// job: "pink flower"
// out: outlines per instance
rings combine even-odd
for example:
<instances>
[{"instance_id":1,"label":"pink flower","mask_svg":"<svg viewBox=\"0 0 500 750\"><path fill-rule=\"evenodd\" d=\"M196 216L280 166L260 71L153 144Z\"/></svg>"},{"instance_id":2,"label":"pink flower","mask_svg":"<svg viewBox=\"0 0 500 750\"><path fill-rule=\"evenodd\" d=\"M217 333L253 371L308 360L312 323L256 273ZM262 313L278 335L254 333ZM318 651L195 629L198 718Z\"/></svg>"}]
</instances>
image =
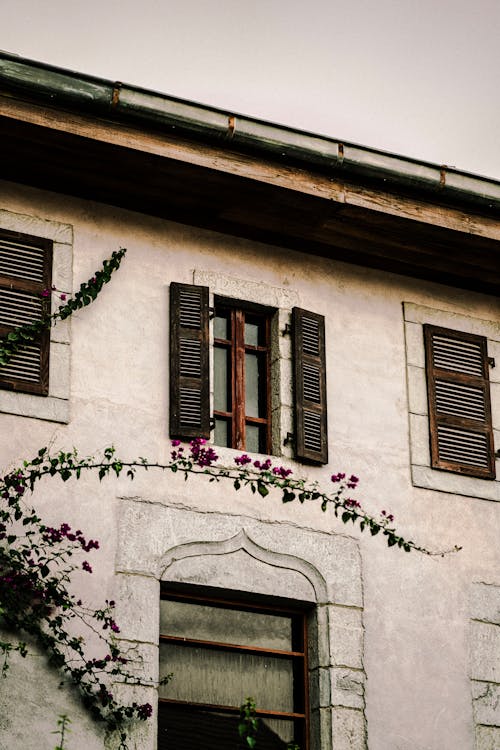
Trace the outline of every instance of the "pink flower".
<instances>
[{"instance_id":1,"label":"pink flower","mask_svg":"<svg viewBox=\"0 0 500 750\"><path fill-rule=\"evenodd\" d=\"M63 301L65 301L67 297L68 296L64 293L63 292L60 296L60 299Z\"/></svg>"},{"instance_id":2,"label":"pink flower","mask_svg":"<svg viewBox=\"0 0 500 750\"><path fill-rule=\"evenodd\" d=\"M171 445L174 447L176 447L180 445L181 443L182 442L178 439L175 439L171 441Z\"/></svg>"},{"instance_id":3,"label":"pink flower","mask_svg":"<svg viewBox=\"0 0 500 750\"><path fill-rule=\"evenodd\" d=\"M82 569L90 573L92 573L92 568L88 562L89 561L84 561L82 564Z\"/></svg>"},{"instance_id":4,"label":"pink flower","mask_svg":"<svg viewBox=\"0 0 500 750\"><path fill-rule=\"evenodd\" d=\"M50 296L51 295L51 291L49 289L45 289L41 292L41 296L45 298Z\"/></svg>"}]
</instances>

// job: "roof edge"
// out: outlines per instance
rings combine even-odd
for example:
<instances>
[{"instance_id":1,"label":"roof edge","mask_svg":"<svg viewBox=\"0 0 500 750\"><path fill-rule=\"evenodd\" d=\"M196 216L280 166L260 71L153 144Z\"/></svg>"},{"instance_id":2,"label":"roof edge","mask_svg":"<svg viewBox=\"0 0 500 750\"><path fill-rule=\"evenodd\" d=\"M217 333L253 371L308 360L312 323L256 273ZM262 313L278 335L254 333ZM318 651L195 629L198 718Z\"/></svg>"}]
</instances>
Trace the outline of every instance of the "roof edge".
<instances>
[{"instance_id":1,"label":"roof edge","mask_svg":"<svg viewBox=\"0 0 500 750\"><path fill-rule=\"evenodd\" d=\"M490 211L500 207L500 181L469 173L444 165L439 165L276 124L173 97L138 87L78 73L0 51L0 89L12 94L86 112L93 112L120 120L151 123L178 134L230 145L232 149L243 149L272 156L280 161L292 160L337 176L383 180L387 189L400 186L430 193L452 202L471 203Z\"/></svg>"}]
</instances>

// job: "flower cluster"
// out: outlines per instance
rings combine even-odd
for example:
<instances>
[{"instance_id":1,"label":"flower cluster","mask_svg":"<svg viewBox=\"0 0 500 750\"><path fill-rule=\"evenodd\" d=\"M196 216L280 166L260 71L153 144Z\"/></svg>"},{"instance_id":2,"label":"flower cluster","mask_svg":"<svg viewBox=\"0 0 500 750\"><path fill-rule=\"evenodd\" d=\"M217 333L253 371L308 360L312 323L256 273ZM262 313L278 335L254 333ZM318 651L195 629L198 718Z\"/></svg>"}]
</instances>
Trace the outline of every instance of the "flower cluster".
<instances>
[{"instance_id":1,"label":"flower cluster","mask_svg":"<svg viewBox=\"0 0 500 750\"><path fill-rule=\"evenodd\" d=\"M189 442L191 452L190 455L191 460L198 466L202 468L211 466L218 460L218 456L212 447L206 447L207 441L203 438L195 438Z\"/></svg>"},{"instance_id":2,"label":"flower cluster","mask_svg":"<svg viewBox=\"0 0 500 750\"><path fill-rule=\"evenodd\" d=\"M42 534L45 541L49 541L54 544L66 539L71 542L75 542L79 543L84 551L88 552L99 547L99 541L91 539L87 542L81 530L71 531L71 527L66 523L62 523L59 528L50 527L46 527Z\"/></svg>"}]
</instances>

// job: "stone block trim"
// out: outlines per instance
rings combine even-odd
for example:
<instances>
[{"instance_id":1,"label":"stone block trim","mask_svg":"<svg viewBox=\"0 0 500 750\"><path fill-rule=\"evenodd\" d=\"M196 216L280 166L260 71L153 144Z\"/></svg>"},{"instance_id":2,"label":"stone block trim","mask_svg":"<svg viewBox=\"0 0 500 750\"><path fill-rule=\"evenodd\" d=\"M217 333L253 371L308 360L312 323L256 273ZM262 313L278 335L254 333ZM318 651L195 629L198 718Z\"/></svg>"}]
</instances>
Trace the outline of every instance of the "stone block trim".
<instances>
[{"instance_id":1,"label":"stone block trim","mask_svg":"<svg viewBox=\"0 0 500 750\"><path fill-rule=\"evenodd\" d=\"M51 329L50 350L49 395L44 396L0 390L0 412L67 424L70 419L70 349L71 333L70 318ZM0 229L24 233L53 241L53 257L52 282L58 289L71 292L73 280L72 268L73 260L73 229L70 225L0 209ZM52 310L58 304L58 297L52 299Z\"/></svg>"},{"instance_id":2,"label":"stone block trim","mask_svg":"<svg viewBox=\"0 0 500 750\"><path fill-rule=\"evenodd\" d=\"M497 750L500 746L500 585L479 582L472 585L470 599L470 666L471 686L476 742L476 750Z\"/></svg>"},{"instance_id":3,"label":"stone block trim","mask_svg":"<svg viewBox=\"0 0 500 750\"><path fill-rule=\"evenodd\" d=\"M144 502L138 497L122 498L118 535L116 613L121 625L120 638L138 650L146 663L152 661L158 639L160 581L207 586L227 592L233 590L305 601L315 605L309 617L309 671L311 702L312 749L317 750L366 750L366 729L364 711L364 689L361 561L357 541L340 536L277 524L271 524L247 517L200 513L188 509ZM141 737L141 750L155 750L154 733ZM156 675L156 669L149 663L151 673Z\"/></svg>"},{"instance_id":4,"label":"stone block trim","mask_svg":"<svg viewBox=\"0 0 500 750\"><path fill-rule=\"evenodd\" d=\"M497 478L493 481L446 472L431 468L429 440L429 421L426 385L425 356L423 326L425 323L483 336L488 339L488 354L500 365L500 324L493 321L482 320L449 311L439 310L407 302L403 302L404 317L410 444L411 477L414 486L432 490L495 501L500 501L500 469L497 463ZM500 366L489 371L492 414L495 443L496 448L500 445Z\"/></svg>"}]
</instances>

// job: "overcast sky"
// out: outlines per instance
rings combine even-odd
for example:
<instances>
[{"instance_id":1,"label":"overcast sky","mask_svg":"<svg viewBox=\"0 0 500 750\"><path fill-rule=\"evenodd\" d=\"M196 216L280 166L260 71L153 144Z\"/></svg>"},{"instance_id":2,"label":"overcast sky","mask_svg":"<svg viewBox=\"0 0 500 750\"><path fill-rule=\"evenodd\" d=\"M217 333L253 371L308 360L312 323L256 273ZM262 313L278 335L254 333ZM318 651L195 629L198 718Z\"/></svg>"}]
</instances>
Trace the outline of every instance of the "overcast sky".
<instances>
[{"instance_id":1,"label":"overcast sky","mask_svg":"<svg viewBox=\"0 0 500 750\"><path fill-rule=\"evenodd\" d=\"M500 0L252 0L19 0L0 0L0 49L67 68L136 85L278 123L500 179Z\"/></svg>"}]
</instances>

